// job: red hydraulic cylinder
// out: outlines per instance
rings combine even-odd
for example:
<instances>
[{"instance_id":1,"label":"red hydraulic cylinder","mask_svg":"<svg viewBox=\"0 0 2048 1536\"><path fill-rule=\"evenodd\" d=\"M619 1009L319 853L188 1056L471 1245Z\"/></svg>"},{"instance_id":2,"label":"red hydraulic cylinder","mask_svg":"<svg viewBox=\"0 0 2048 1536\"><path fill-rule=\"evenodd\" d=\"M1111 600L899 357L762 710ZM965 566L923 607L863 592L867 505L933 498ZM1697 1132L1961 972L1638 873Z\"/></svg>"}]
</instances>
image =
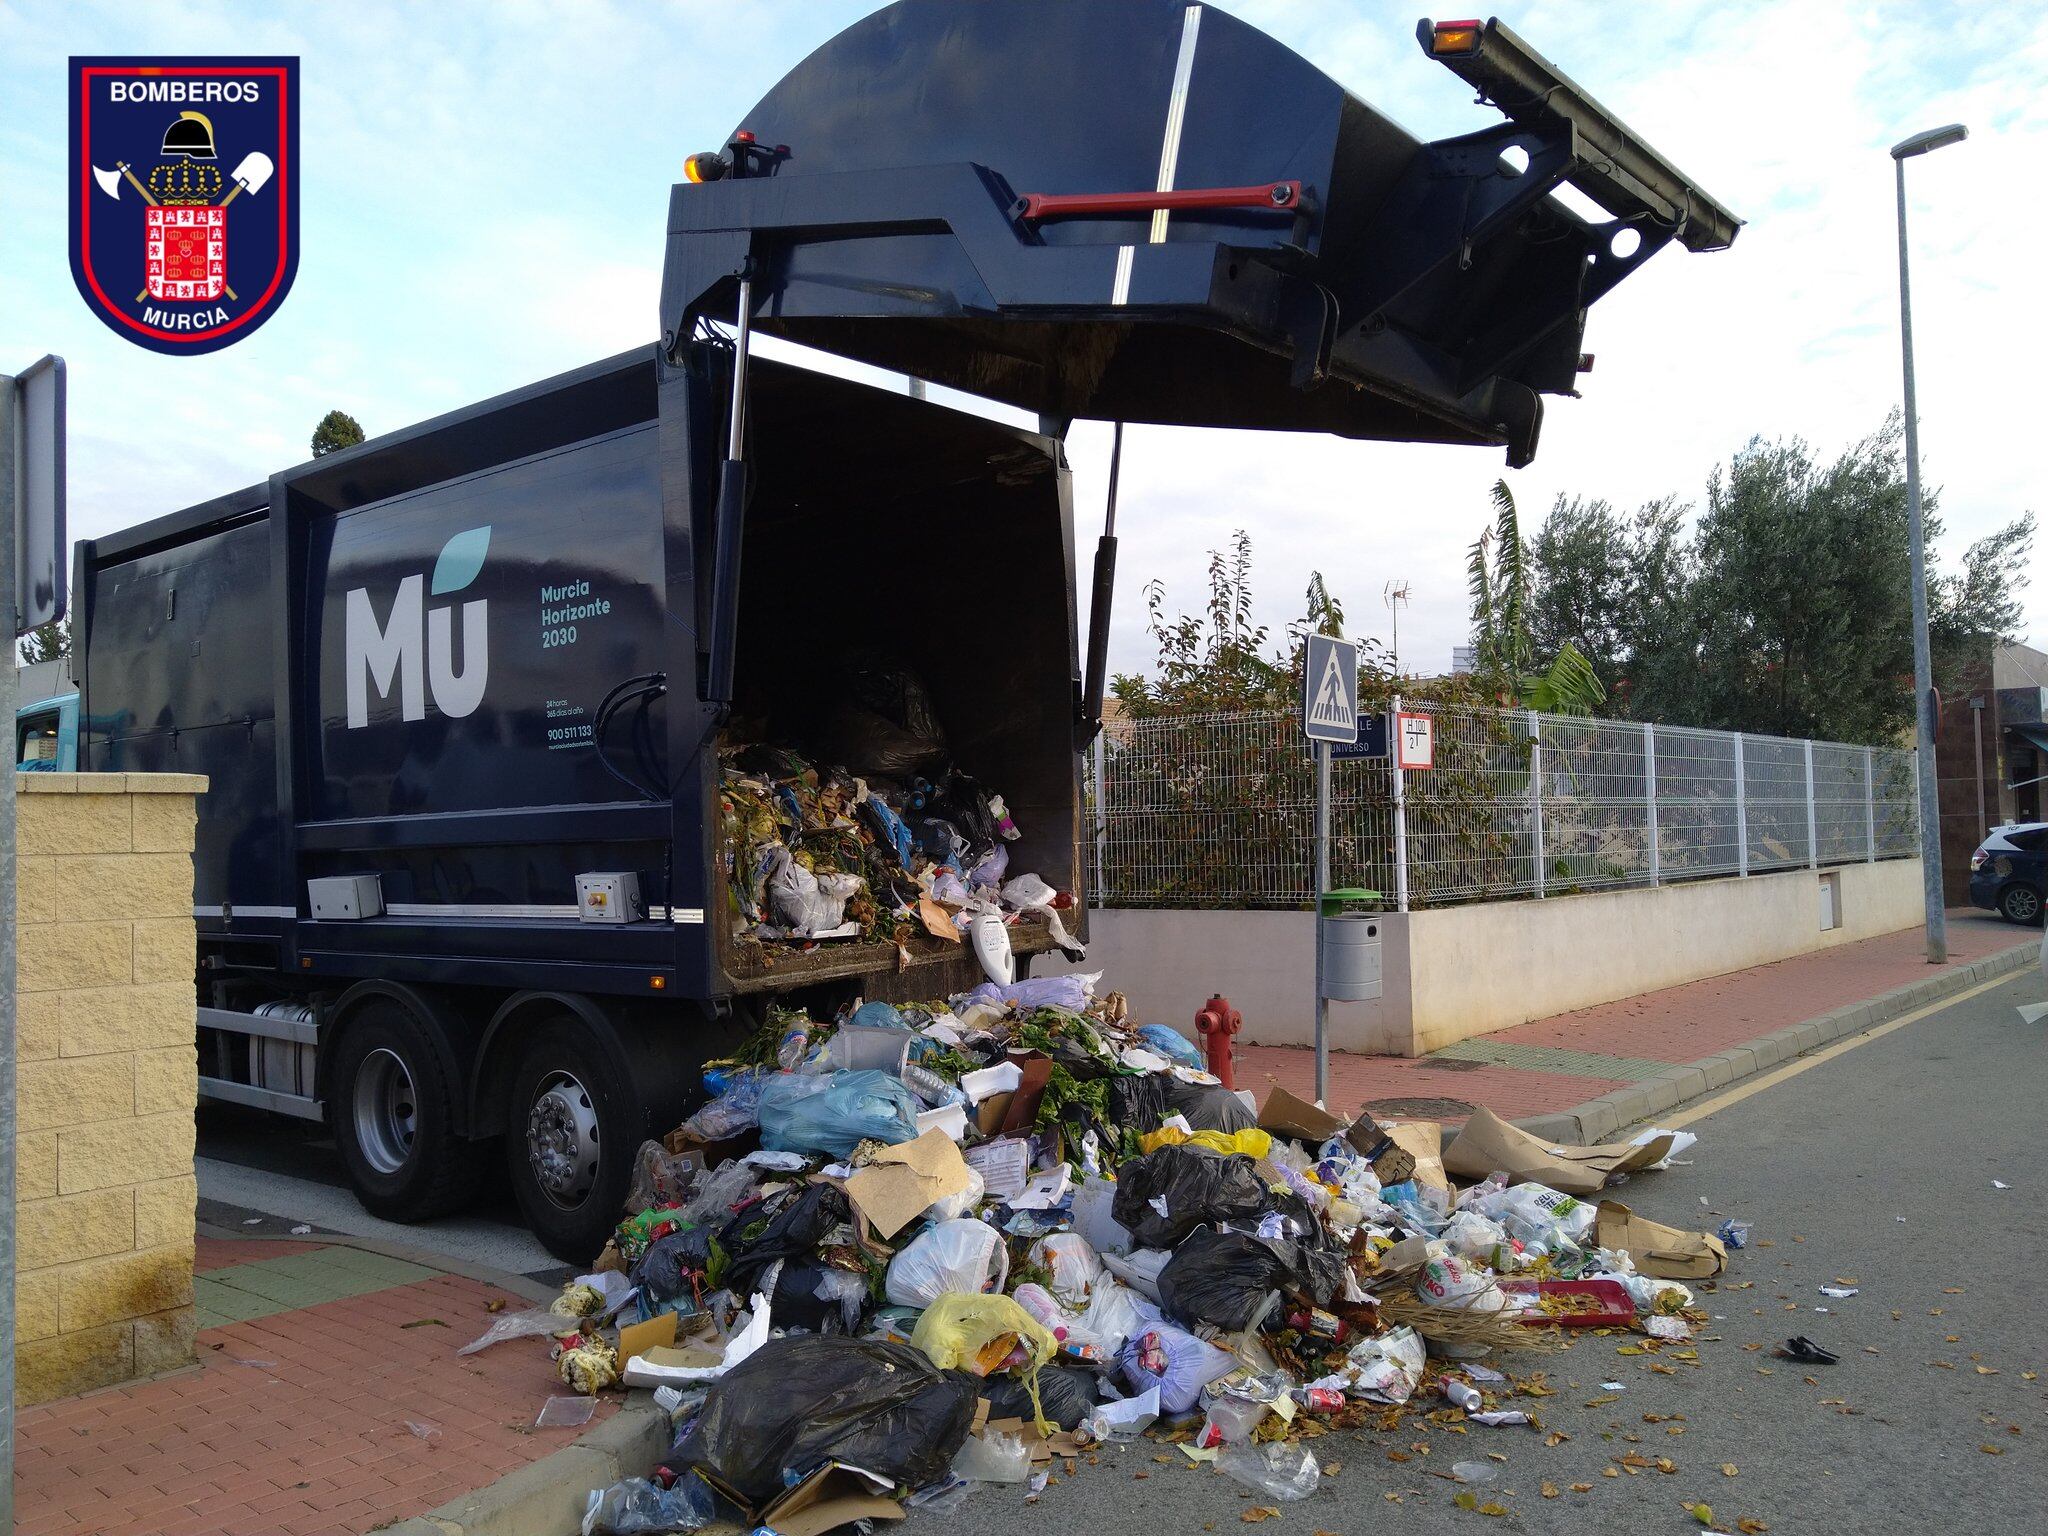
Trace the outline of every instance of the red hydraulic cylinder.
<instances>
[{"instance_id":1,"label":"red hydraulic cylinder","mask_svg":"<svg viewBox=\"0 0 2048 1536\"><path fill-rule=\"evenodd\" d=\"M1208 1071L1219 1079L1224 1088L1234 1090L1233 1039L1242 1027L1242 1016L1221 994L1214 994L1195 1017L1195 1026L1201 1036Z\"/></svg>"}]
</instances>

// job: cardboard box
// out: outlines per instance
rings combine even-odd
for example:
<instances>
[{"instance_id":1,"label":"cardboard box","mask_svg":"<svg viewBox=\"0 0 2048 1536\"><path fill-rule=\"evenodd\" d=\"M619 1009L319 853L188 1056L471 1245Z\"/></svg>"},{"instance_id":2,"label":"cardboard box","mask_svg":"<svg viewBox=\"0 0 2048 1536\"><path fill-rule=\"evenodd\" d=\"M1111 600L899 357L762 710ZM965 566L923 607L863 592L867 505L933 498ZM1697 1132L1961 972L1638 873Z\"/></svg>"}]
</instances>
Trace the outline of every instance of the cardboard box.
<instances>
[{"instance_id":1,"label":"cardboard box","mask_svg":"<svg viewBox=\"0 0 2048 1536\"><path fill-rule=\"evenodd\" d=\"M1685 1231L1641 1217L1619 1202L1603 1201L1597 1206L1595 1236L1600 1247L1628 1251L1638 1271L1646 1275L1682 1281L1709 1278L1721 1272L1726 1263L1726 1249L1717 1237L1709 1234Z\"/></svg>"},{"instance_id":2,"label":"cardboard box","mask_svg":"<svg viewBox=\"0 0 2048 1536\"><path fill-rule=\"evenodd\" d=\"M1577 1196L1597 1194L1613 1178L1661 1161L1671 1150L1672 1137L1663 1134L1640 1146L1579 1146L1544 1142L1483 1108L1477 1108L1442 1157L1444 1170L1470 1182L1481 1180L1497 1170L1508 1174L1512 1183L1531 1181Z\"/></svg>"}]
</instances>

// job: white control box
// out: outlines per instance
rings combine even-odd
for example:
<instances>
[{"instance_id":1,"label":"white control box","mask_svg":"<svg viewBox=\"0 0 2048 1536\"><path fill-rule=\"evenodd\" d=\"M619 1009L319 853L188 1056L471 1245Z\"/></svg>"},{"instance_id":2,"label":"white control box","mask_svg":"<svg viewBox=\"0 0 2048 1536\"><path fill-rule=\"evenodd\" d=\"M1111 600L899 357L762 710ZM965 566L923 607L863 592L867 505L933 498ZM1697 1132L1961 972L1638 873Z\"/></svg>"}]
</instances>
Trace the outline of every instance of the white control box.
<instances>
[{"instance_id":1,"label":"white control box","mask_svg":"<svg viewBox=\"0 0 2048 1536\"><path fill-rule=\"evenodd\" d=\"M308 879L308 890L311 915L315 920L352 920L382 916L383 912L380 877L373 873Z\"/></svg>"},{"instance_id":2,"label":"white control box","mask_svg":"<svg viewBox=\"0 0 2048 1536\"><path fill-rule=\"evenodd\" d=\"M645 920L646 913L637 872L591 872L576 876L579 921L621 924Z\"/></svg>"}]
</instances>

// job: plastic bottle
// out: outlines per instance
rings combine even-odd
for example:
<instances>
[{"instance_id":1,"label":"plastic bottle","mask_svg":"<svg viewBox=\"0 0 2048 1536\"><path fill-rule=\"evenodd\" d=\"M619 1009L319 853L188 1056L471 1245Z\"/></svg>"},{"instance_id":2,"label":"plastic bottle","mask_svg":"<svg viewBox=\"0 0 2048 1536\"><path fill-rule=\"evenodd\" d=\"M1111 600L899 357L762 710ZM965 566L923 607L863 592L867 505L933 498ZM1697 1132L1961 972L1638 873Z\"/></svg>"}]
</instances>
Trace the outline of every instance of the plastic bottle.
<instances>
[{"instance_id":1,"label":"plastic bottle","mask_svg":"<svg viewBox=\"0 0 2048 1536\"><path fill-rule=\"evenodd\" d=\"M793 1072L801 1066L808 1052L810 1040L810 1022L806 1019L788 1029L778 1044L777 1059L782 1070Z\"/></svg>"},{"instance_id":2,"label":"plastic bottle","mask_svg":"<svg viewBox=\"0 0 2048 1536\"><path fill-rule=\"evenodd\" d=\"M937 1108L952 1104L964 1106L968 1103L966 1096L959 1088L928 1068L911 1063L905 1065L899 1074L905 1085L930 1107Z\"/></svg>"}]
</instances>

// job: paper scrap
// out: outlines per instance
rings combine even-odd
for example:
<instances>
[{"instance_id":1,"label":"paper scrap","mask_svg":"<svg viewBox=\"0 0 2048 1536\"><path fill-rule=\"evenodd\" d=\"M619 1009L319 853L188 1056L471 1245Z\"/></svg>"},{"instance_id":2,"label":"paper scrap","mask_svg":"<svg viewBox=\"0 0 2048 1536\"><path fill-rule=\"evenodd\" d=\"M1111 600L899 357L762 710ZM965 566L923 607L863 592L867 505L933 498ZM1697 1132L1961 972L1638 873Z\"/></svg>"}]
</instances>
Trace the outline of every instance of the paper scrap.
<instances>
[{"instance_id":1,"label":"paper scrap","mask_svg":"<svg viewBox=\"0 0 2048 1536\"><path fill-rule=\"evenodd\" d=\"M999 1138L968 1150L965 1157L967 1164L983 1176L987 1193L993 1197L1006 1200L1023 1193L1029 1178L1029 1144L1023 1138Z\"/></svg>"},{"instance_id":2,"label":"paper scrap","mask_svg":"<svg viewBox=\"0 0 2048 1536\"><path fill-rule=\"evenodd\" d=\"M1831 1298L1842 1299L1853 1297L1859 1294L1859 1288L1851 1286L1824 1285L1818 1288L1820 1293Z\"/></svg>"}]
</instances>

